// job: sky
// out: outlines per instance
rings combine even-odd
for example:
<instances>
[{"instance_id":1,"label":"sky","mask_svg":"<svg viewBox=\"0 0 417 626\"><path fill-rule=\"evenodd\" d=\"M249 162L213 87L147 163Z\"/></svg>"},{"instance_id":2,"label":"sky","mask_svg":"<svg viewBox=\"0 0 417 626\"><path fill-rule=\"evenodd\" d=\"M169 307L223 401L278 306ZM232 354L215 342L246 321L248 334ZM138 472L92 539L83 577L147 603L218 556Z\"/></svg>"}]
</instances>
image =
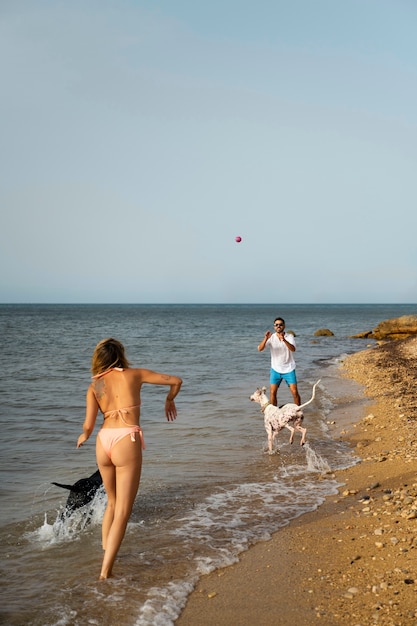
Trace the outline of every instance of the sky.
<instances>
[{"instance_id":1,"label":"sky","mask_svg":"<svg viewBox=\"0 0 417 626\"><path fill-rule=\"evenodd\" d=\"M0 0L0 60L1 76L0 123L0 303L417 303L417 2L410 0L215 0Z\"/></svg>"}]
</instances>

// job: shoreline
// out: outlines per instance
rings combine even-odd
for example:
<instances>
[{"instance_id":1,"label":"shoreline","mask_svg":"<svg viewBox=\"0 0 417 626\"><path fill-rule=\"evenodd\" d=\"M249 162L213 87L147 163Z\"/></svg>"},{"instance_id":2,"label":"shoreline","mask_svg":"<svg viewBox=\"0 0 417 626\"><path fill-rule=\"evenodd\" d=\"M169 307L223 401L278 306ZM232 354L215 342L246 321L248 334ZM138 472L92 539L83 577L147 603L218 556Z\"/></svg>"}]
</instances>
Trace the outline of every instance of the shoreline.
<instances>
[{"instance_id":1,"label":"shoreline","mask_svg":"<svg viewBox=\"0 0 417 626\"><path fill-rule=\"evenodd\" d=\"M258 543L240 555L239 562L201 577L180 616L175 622L176 626L254 626L310 626L315 623L325 626L349 625L410 626L417 623L417 401L414 390L417 373L417 336L362 350L346 358L341 367L341 375L360 384L368 401L362 418L342 430L335 425L334 438L348 442L360 462L352 467L334 472L341 486L337 495L330 496L315 510L299 517L275 533L269 541Z\"/></svg>"}]
</instances>

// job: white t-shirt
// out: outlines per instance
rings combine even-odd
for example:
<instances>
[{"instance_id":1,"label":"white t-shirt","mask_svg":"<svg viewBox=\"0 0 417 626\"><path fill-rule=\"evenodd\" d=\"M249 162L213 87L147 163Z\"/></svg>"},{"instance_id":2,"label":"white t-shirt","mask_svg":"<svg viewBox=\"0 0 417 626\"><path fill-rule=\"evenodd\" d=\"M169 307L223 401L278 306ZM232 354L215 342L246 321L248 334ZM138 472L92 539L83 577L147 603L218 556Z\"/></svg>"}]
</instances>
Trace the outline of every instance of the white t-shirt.
<instances>
[{"instance_id":1,"label":"white t-shirt","mask_svg":"<svg viewBox=\"0 0 417 626\"><path fill-rule=\"evenodd\" d=\"M295 369L296 366L292 351L290 351L284 342L279 339L275 332L266 342L270 349L271 355L271 368L280 373L287 373ZM285 333L284 336L287 342L296 347L294 335Z\"/></svg>"}]
</instances>

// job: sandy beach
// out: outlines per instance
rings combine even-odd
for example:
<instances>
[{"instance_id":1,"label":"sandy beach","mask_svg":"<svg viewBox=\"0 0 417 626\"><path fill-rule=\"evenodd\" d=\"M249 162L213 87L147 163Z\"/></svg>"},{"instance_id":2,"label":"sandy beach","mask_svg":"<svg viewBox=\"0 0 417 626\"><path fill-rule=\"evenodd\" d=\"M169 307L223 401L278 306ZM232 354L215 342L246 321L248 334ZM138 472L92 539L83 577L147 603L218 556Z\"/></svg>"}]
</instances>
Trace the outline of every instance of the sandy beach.
<instances>
[{"instance_id":1,"label":"sandy beach","mask_svg":"<svg viewBox=\"0 0 417 626\"><path fill-rule=\"evenodd\" d=\"M329 497L316 511L304 515L276 533L270 541L257 544L241 555L239 563L202 577L178 620L177 626L310 626L315 623L325 626L344 624L350 626L415 626L417 621L417 400L415 389L417 374L417 336L399 341L391 341L359 352L347 358L342 366L342 374L361 384L370 401L362 418L343 429L335 422L333 436L348 441L361 461L353 467L335 474L341 484L338 495Z\"/></svg>"}]
</instances>

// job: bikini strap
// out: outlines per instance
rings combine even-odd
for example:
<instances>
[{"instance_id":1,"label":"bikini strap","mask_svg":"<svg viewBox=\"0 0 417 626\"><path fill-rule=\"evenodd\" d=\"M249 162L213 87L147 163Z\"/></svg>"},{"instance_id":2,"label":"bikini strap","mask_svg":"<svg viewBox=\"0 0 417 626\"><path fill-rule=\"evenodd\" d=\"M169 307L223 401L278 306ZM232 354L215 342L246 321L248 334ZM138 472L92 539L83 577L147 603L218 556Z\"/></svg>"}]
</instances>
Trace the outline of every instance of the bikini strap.
<instances>
[{"instance_id":1,"label":"bikini strap","mask_svg":"<svg viewBox=\"0 0 417 626\"><path fill-rule=\"evenodd\" d=\"M91 377L93 378L91 379L95 380L111 372L112 371L123 371L123 368L119 367L112 367L107 370Z\"/></svg>"},{"instance_id":2,"label":"bikini strap","mask_svg":"<svg viewBox=\"0 0 417 626\"><path fill-rule=\"evenodd\" d=\"M134 405L134 406L117 409L112 410L104 413L103 414L104 419L107 419L109 417L120 417L124 424L128 426L134 426L133 424L129 424L124 418L124 415L129 413L129 410L134 408L138 408L141 406L139 405Z\"/></svg>"},{"instance_id":3,"label":"bikini strap","mask_svg":"<svg viewBox=\"0 0 417 626\"><path fill-rule=\"evenodd\" d=\"M103 415L104 419L116 417L120 417L124 423L126 423L123 414L127 414L128 412L127 408L122 408L124 409L117 409L105 412Z\"/></svg>"},{"instance_id":4,"label":"bikini strap","mask_svg":"<svg viewBox=\"0 0 417 626\"><path fill-rule=\"evenodd\" d=\"M138 430L134 431L138 433L140 438L141 444L142 449L144 450L146 449L143 432L141 427L137 425L137 429ZM131 433L131 440L136 442L135 433Z\"/></svg>"}]
</instances>

